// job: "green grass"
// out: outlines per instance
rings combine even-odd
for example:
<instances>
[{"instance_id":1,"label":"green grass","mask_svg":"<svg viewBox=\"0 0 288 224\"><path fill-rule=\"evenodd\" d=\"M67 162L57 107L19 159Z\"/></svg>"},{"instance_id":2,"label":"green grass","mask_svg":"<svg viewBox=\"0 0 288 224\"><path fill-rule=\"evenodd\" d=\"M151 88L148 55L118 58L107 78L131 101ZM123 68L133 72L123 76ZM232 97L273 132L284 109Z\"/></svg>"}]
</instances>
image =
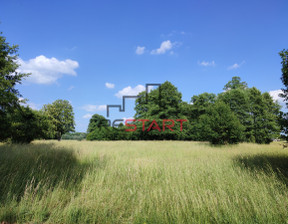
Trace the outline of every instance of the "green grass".
<instances>
[{"instance_id":1,"label":"green grass","mask_svg":"<svg viewBox=\"0 0 288 224\"><path fill-rule=\"evenodd\" d=\"M236 146L212 147L205 143L189 142L163 141L116 142L36 141L29 145L0 145L0 222L4 221L20 223L288 223L288 150L283 149L278 143L267 145L241 144Z\"/></svg>"}]
</instances>

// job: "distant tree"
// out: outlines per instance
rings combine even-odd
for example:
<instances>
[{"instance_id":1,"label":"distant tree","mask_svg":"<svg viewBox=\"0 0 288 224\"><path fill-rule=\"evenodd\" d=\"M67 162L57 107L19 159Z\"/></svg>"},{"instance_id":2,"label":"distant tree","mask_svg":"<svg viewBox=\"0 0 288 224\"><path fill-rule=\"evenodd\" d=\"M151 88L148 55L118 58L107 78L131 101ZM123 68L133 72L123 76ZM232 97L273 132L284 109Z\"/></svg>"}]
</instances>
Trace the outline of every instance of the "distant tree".
<instances>
[{"instance_id":1,"label":"distant tree","mask_svg":"<svg viewBox=\"0 0 288 224\"><path fill-rule=\"evenodd\" d=\"M19 107L20 100L19 99L21 96L20 92L15 88L16 84L20 84L23 79L30 74L26 74L20 73L16 71L19 66L17 63L18 55L17 53L18 49L17 45L11 45L6 41L6 37L2 36L2 31L0 34L0 124L1 122L0 129L0 141L9 138L9 130L11 126L9 118L7 120L8 113L12 113L15 109L15 108Z\"/></svg>"},{"instance_id":2,"label":"distant tree","mask_svg":"<svg viewBox=\"0 0 288 224\"><path fill-rule=\"evenodd\" d=\"M44 113L48 118L49 119L52 126L52 130L54 135L54 138L56 138L60 141L61 140L61 136L66 133L72 131L72 133L75 129L75 126L73 108L69 101L65 100L57 100L52 103L53 104L48 104L43 106L42 110Z\"/></svg>"},{"instance_id":3,"label":"distant tree","mask_svg":"<svg viewBox=\"0 0 288 224\"><path fill-rule=\"evenodd\" d=\"M232 80L227 83L224 87L223 89L226 91L228 90L235 89L246 89L248 87L246 82L241 82L241 78L237 76L232 77Z\"/></svg>"},{"instance_id":4,"label":"distant tree","mask_svg":"<svg viewBox=\"0 0 288 224\"><path fill-rule=\"evenodd\" d=\"M199 123L200 132L204 139L208 140L213 144L234 144L239 142L243 140L243 132L244 128L235 114L231 110L229 106L223 102L219 101L212 105L207 109L206 113L200 116Z\"/></svg>"},{"instance_id":5,"label":"distant tree","mask_svg":"<svg viewBox=\"0 0 288 224\"><path fill-rule=\"evenodd\" d=\"M101 140L99 141L103 140L107 141L112 140L125 140L125 136L121 136L121 132L123 134L125 134L125 131L123 130L119 130L118 128L107 126L109 127L97 127L87 135L86 139L89 140Z\"/></svg>"},{"instance_id":6,"label":"distant tree","mask_svg":"<svg viewBox=\"0 0 288 224\"><path fill-rule=\"evenodd\" d=\"M65 140L76 140L80 141L84 139L86 139L87 134L82 132L77 132L73 133L64 133L66 134L62 135L62 139Z\"/></svg>"},{"instance_id":7,"label":"distant tree","mask_svg":"<svg viewBox=\"0 0 288 224\"><path fill-rule=\"evenodd\" d=\"M91 118L89 122L88 129L87 128L87 133L88 133L92 132L98 128L107 128L109 126L108 122L104 116L98 114L94 114Z\"/></svg>"}]
</instances>

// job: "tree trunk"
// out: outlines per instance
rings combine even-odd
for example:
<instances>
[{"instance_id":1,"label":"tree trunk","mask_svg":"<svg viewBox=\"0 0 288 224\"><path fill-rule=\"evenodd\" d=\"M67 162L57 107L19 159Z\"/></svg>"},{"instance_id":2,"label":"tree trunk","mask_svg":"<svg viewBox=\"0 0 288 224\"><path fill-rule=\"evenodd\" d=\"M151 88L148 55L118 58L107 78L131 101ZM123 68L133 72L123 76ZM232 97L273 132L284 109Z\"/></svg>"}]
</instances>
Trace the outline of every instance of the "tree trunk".
<instances>
[{"instance_id":1,"label":"tree trunk","mask_svg":"<svg viewBox=\"0 0 288 224\"><path fill-rule=\"evenodd\" d=\"M58 141L61 141L61 133L59 131L58 135L58 139L57 137Z\"/></svg>"}]
</instances>

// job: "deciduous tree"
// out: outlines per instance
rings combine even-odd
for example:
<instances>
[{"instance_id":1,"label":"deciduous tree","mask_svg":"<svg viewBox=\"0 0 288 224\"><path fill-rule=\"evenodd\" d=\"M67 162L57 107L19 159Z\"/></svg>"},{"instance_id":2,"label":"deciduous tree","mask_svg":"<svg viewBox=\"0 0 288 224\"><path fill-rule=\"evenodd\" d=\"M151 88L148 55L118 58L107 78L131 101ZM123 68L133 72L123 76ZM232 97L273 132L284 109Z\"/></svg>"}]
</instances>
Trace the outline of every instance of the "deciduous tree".
<instances>
[{"instance_id":1,"label":"deciduous tree","mask_svg":"<svg viewBox=\"0 0 288 224\"><path fill-rule=\"evenodd\" d=\"M48 104L43 106L42 110L44 113L49 119L52 125L53 132L55 133L54 137L58 139L59 141L61 140L61 136L66 133L72 131L72 133L75 129L75 126L73 108L71 104L66 100L57 100L52 103L53 104Z\"/></svg>"}]
</instances>

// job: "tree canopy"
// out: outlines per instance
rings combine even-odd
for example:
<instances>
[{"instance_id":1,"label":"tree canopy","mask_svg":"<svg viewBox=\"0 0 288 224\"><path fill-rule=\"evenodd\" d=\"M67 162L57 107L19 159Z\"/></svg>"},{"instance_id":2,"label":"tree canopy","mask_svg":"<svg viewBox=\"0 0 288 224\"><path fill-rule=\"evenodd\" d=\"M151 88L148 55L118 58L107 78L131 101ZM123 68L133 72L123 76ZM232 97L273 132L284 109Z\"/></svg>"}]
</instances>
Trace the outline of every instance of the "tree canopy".
<instances>
[{"instance_id":1,"label":"tree canopy","mask_svg":"<svg viewBox=\"0 0 288 224\"><path fill-rule=\"evenodd\" d=\"M232 80L227 83L224 87L223 89L226 91L232 89L244 89L248 87L246 82L241 82L241 78L237 76L232 77Z\"/></svg>"},{"instance_id":2,"label":"tree canopy","mask_svg":"<svg viewBox=\"0 0 288 224\"><path fill-rule=\"evenodd\" d=\"M65 100L57 100L52 103L53 104L48 104L43 106L42 110L44 113L48 118L49 119L52 126L52 136L53 136L59 140L60 140L62 135L68 132L72 132L75 131L75 126L73 108L69 101Z\"/></svg>"}]
</instances>

